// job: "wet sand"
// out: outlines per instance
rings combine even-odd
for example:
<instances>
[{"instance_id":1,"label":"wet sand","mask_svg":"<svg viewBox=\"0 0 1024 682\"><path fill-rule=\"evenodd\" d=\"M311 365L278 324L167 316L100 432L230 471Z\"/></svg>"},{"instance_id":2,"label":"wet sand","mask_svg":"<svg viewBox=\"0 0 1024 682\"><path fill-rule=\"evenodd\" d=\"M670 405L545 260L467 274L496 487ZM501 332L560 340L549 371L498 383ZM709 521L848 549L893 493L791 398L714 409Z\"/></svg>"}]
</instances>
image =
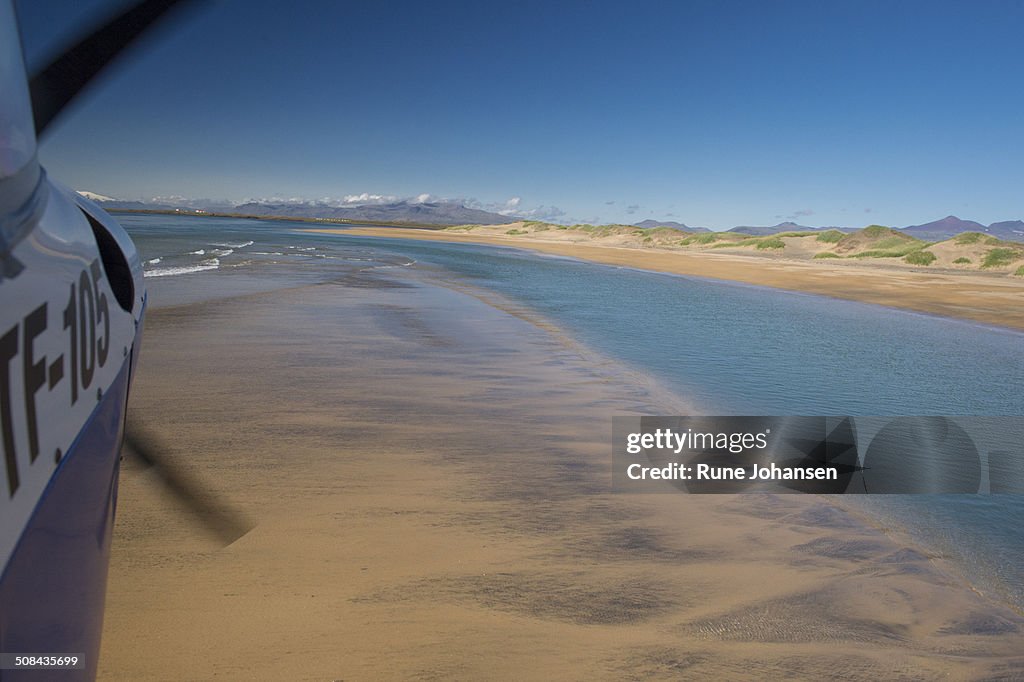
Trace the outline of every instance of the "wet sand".
<instances>
[{"instance_id":1,"label":"wet sand","mask_svg":"<svg viewBox=\"0 0 1024 682\"><path fill-rule=\"evenodd\" d=\"M944 565L814 496L613 495L610 491L610 435L612 414L675 414L690 407L511 307L497 308L465 292L436 286L409 269L348 275L335 282L154 310L149 314L141 369L132 393L132 415L173 446L181 462L256 523L251 533L221 548L129 457L122 472L100 670L102 680L655 679L980 679L1024 677L1024 619L971 590Z\"/></svg>"},{"instance_id":2,"label":"wet sand","mask_svg":"<svg viewBox=\"0 0 1024 682\"><path fill-rule=\"evenodd\" d=\"M599 245L582 242L555 241L531 236L482 235L423 229L385 228L354 228L350 229L318 229L305 231L354 236L367 236L509 246L602 263L676 274L698 276L823 295L1024 330L1024 278L976 273L929 272L923 269L831 261L801 261L773 257Z\"/></svg>"}]
</instances>

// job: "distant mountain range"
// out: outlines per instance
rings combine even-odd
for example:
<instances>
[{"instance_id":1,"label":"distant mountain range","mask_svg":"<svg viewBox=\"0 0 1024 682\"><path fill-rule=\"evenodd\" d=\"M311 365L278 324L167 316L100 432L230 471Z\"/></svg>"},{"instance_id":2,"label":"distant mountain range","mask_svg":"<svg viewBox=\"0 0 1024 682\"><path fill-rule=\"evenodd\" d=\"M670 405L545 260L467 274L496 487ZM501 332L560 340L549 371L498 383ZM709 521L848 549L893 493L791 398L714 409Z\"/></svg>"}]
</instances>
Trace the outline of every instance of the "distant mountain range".
<instances>
[{"instance_id":1,"label":"distant mountain range","mask_svg":"<svg viewBox=\"0 0 1024 682\"><path fill-rule=\"evenodd\" d=\"M710 228L702 227L688 226L682 223L671 221L657 221L648 219L635 224L636 227L648 229L662 227L666 227L692 233L701 232L710 232Z\"/></svg>"},{"instance_id":2,"label":"distant mountain range","mask_svg":"<svg viewBox=\"0 0 1024 682\"><path fill-rule=\"evenodd\" d=\"M290 218L339 220L430 225L452 225L473 224L496 225L512 223L524 219L469 207L458 201L441 201L421 202L405 201L345 206L337 206L316 202L250 202L238 205L221 202L182 200L145 202L120 200L86 191L79 191L82 195L109 209L132 210L153 210L222 213ZM1024 220L1011 220L992 223L987 227L977 222L949 216L932 222L895 229L919 239L930 241L942 241L964 232L981 232L1003 240L1024 242ZM855 227L810 227L787 221L771 226L736 226L727 231L757 236L764 236L786 232L823 231L833 229L848 233L856 231ZM634 225L646 229L665 227L691 233L712 231L705 227L689 226L681 222L646 219Z\"/></svg>"},{"instance_id":3,"label":"distant mountain range","mask_svg":"<svg viewBox=\"0 0 1024 682\"><path fill-rule=\"evenodd\" d=\"M730 229L729 232L733 232L757 236L764 236L786 232L802 232L835 229L839 229L845 231L853 231L853 228L845 228L823 227L819 228L800 225L793 222L788 221L772 226L738 226Z\"/></svg>"},{"instance_id":4,"label":"distant mountain range","mask_svg":"<svg viewBox=\"0 0 1024 682\"><path fill-rule=\"evenodd\" d=\"M280 203L254 202L232 205L223 203L197 202L193 205L186 201L172 203L160 202L123 201L88 192L78 192L105 208L118 210L145 210L220 213L291 218L340 220L431 225L490 224L507 224L523 219L468 207L457 201L412 202L408 201L346 206L334 206L316 202L284 202Z\"/></svg>"},{"instance_id":5,"label":"distant mountain range","mask_svg":"<svg viewBox=\"0 0 1024 682\"><path fill-rule=\"evenodd\" d=\"M458 202L446 201L415 203L401 201L392 203L337 207L313 204L290 204L247 203L235 207L233 212L250 215L336 219L358 221L409 223L436 225L485 224L508 224L522 219L467 207Z\"/></svg>"},{"instance_id":6,"label":"distant mountain range","mask_svg":"<svg viewBox=\"0 0 1024 682\"><path fill-rule=\"evenodd\" d=\"M914 225L896 229L903 233L925 241L941 241L965 232L979 232L1004 240L1024 242L1024 221L1018 220L996 222L986 226L975 221L963 220L955 216L948 217L920 225ZM773 226L737 226L727 231L758 236L764 236L786 232L797 232L820 231L835 229L847 233L854 232L861 228L843 227L809 227L790 222L784 222ZM706 228L690 228L681 223L646 220L634 225L643 228L666 226L690 232L707 231Z\"/></svg>"},{"instance_id":7,"label":"distant mountain range","mask_svg":"<svg viewBox=\"0 0 1024 682\"><path fill-rule=\"evenodd\" d=\"M1024 241L1024 221L1019 220L996 222L986 227L974 221L963 220L955 216L947 216L946 218L921 225L916 225L903 228L904 232L922 240L931 241L937 241L947 239L964 232L982 232L1003 240Z\"/></svg>"}]
</instances>

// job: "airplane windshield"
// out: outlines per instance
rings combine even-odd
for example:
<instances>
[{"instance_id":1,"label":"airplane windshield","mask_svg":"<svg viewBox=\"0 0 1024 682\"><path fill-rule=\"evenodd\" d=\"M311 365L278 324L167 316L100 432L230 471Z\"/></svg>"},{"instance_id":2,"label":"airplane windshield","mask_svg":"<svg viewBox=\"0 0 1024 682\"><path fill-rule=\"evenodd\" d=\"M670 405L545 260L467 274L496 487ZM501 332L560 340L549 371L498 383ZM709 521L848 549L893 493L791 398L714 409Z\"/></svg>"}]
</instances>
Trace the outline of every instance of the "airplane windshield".
<instances>
[{"instance_id":1,"label":"airplane windshield","mask_svg":"<svg viewBox=\"0 0 1024 682\"><path fill-rule=\"evenodd\" d=\"M0 0L0 94L0 179L13 175L30 161L35 153L35 142L34 127L23 59L17 25L12 4L6 0Z\"/></svg>"}]
</instances>

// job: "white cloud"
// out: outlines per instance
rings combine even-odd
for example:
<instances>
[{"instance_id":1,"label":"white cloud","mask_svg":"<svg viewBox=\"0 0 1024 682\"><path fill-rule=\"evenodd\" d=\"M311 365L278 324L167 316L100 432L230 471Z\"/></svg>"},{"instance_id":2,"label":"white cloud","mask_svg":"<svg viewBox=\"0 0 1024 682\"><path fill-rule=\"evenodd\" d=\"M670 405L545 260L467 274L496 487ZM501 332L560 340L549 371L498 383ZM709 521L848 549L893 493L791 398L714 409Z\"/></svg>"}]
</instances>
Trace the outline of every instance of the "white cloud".
<instances>
[{"instance_id":1,"label":"white cloud","mask_svg":"<svg viewBox=\"0 0 1024 682\"><path fill-rule=\"evenodd\" d=\"M162 196L155 196L149 199L149 203L168 204L166 205L183 206L192 203L190 199L180 195L166 195Z\"/></svg>"},{"instance_id":2,"label":"white cloud","mask_svg":"<svg viewBox=\"0 0 1024 682\"><path fill-rule=\"evenodd\" d=\"M520 211L521 197L512 197L501 205L496 206L487 210L492 210L502 215L509 216L515 215Z\"/></svg>"},{"instance_id":3,"label":"white cloud","mask_svg":"<svg viewBox=\"0 0 1024 682\"><path fill-rule=\"evenodd\" d=\"M242 203L284 204L306 204L311 202L307 199L302 197L284 197L275 195L270 197L250 197L243 199Z\"/></svg>"},{"instance_id":4,"label":"white cloud","mask_svg":"<svg viewBox=\"0 0 1024 682\"><path fill-rule=\"evenodd\" d=\"M550 221L556 221L566 215L565 211L555 206L549 206L541 205L528 210L521 210L509 215L528 219Z\"/></svg>"},{"instance_id":5,"label":"white cloud","mask_svg":"<svg viewBox=\"0 0 1024 682\"><path fill-rule=\"evenodd\" d=\"M426 192L410 196L402 196L363 192L339 196L323 196L313 199L304 197L275 195L260 197L248 197L236 203L250 203L297 205L313 205L338 208L390 204L404 201L413 204L445 202L457 203L467 207L499 214L507 217L560 222L567 220L565 211L556 206L550 205L525 206L521 196L512 196L503 201L483 202L474 198L446 198ZM194 200L176 195L173 196L154 197L151 201L175 205L196 205Z\"/></svg>"},{"instance_id":6,"label":"white cloud","mask_svg":"<svg viewBox=\"0 0 1024 682\"><path fill-rule=\"evenodd\" d=\"M360 194L345 195L341 201L341 205L366 205L392 203L397 201L397 197L390 195L373 194L364 192Z\"/></svg>"},{"instance_id":7,"label":"white cloud","mask_svg":"<svg viewBox=\"0 0 1024 682\"><path fill-rule=\"evenodd\" d=\"M422 203L423 198L431 196L423 194L413 198L402 198L395 195L388 195L363 192L345 195L341 197L324 196L316 199L312 199L305 197L284 197L280 196L260 197L250 197L243 199L241 203L289 204L294 205L315 205L333 207L347 207L367 205L377 205L408 201L412 203Z\"/></svg>"},{"instance_id":8,"label":"white cloud","mask_svg":"<svg viewBox=\"0 0 1024 682\"><path fill-rule=\"evenodd\" d=\"M558 221L566 216L566 212L556 206L540 205L528 208L523 206L522 197L514 196L503 202L482 202L474 198L460 201L467 207L492 212L508 217L548 221Z\"/></svg>"}]
</instances>

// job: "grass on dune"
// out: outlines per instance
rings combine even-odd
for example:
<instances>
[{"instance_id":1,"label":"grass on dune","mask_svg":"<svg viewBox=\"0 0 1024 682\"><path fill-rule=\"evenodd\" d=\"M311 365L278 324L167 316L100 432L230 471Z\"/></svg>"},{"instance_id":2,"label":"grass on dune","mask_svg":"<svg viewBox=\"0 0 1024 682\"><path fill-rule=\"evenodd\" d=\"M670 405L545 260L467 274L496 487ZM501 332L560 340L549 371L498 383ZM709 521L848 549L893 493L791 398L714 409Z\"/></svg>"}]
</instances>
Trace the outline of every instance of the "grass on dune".
<instances>
[{"instance_id":1,"label":"grass on dune","mask_svg":"<svg viewBox=\"0 0 1024 682\"><path fill-rule=\"evenodd\" d=\"M782 249L786 246L782 239L776 236L759 240L755 247L758 250Z\"/></svg>"},{"instance_id":2,"label":"grass on dune","mask_svg":"<svg viewBox=\"0 0 1024 682\"><path fill-rule=\"evenodd\" d=\"M700 233L692 235L684 239L679 244L683 246L695 245L708 245L722 238L719 233L713 232L709 232L705 233Z\"/></svg>"},{"instance_id":3,"label":"grass on dune","mask_svg":"<svg viewBox=\"0 0 1024 682\"><path fill-rule=\"evenodd\" d=\"M885 235L893 233L893 228L875 224L873 225L869 225L859 232L864 236L870 238L874 238L881 237Z\"/></svg>"},{"instance_id":4,"label":"grass on dune","mask_svg":"<svg viewBox=\"0 0 1024 682\"><path fill-rule=\"evenodd\" d=\"M983 268L999 267L1011 264L1014 261L1024 257L1024 250L1013 248L993 248L988 251L984 257L981 266Z\"/></svg>"},{"instance_id":5,"label":"grass on dune","mask_svg":"<svg viewBox=\"0 0 1024 682\"><path fill-rule=\"evenodd\" d=\"M903 260L908 264L928 266L938 258L929 251L920 250L912 252L905 256Z\"/></svg>"},{"instance_id":6,"label":"grass on dune","mask_svg":"<svg viewBox=\"0 0 1024 682\"><path fill-rule=\"evenodd\" d=\"M681 232L670 227L658 227L652 228L643 231L644 234L654 237L662 237L671 238L679 235Z\"/></svg>"},{"instance_id":7,"label":"grass on dune","mask_svg":"<svg viewBox=\"0 0 1024 682\"><path fill-rule=\"evenodd\" d=\"M755 238L746 238L748 239L722 241L712 245L711 248L715 249L719 248L742 247L752 246L758 243L760 241Z\"/></svg>"},{"instance_id":8,"label":"grass on dune","mask_svg":"<svg viewBox=\"0 0 1024 682\"><path fill-rule=\"evenodd\" d=\"M903 237L897 236L893 236L888 238L882 239L872 246L877 250L888 250L897 249L907 244L907 240Z\"/></svg>"},{"instance_id":9,"label":"grass on dune","mask_svg":"<svg viewBox=\"0 0 1024 682\"><path fill-rule=\"evenodd\" d=\"M1000 241L994 237L978 232L965 232L957 235L954 239L957 245L967 245L979 243L992 244L997 243Z\"/></svg>"},{"instance_id":10,"label":"grass on dune","mask_svg":"<svg viewBox=\"0 0 1024 682\"><path fill-rule=\"evenodd\" d=\"M897 258L904 257L914 252L920 251L931 245L930 243L916 240L911 242L901 241L899 244L889 248L876 248L848 256L852 258ZM883 240L884 243L890 240Z\"/></svg>"},{"instance_id":11,"label":"grass on dune","mask_svg":"<svg viewBox=\"0 0 1024 682\"><path fill-rule=\"evenodd\" d=\"M825 243L837 243L844 237L844 233L835 229L822 232L816 235L816 240Z\"/></svg>"}]
</instances>

